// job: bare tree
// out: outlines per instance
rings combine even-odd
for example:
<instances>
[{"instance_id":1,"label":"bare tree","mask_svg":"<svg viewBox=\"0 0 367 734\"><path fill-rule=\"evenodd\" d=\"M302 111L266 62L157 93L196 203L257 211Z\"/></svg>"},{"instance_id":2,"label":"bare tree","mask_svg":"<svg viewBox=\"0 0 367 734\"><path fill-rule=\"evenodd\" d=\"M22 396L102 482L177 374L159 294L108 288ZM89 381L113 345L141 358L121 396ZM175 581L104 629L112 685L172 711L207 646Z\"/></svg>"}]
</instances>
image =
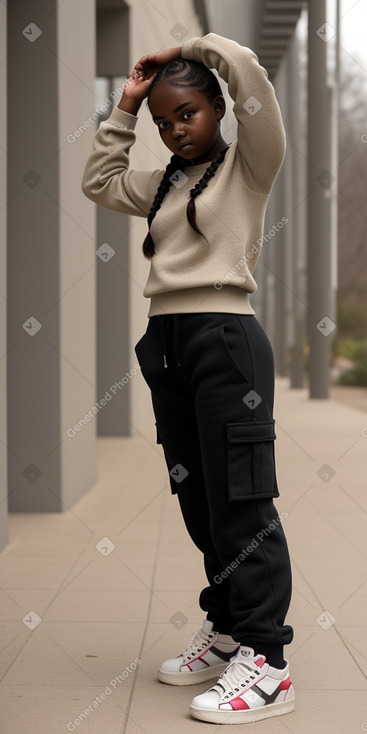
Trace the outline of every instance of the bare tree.
<instances>
[{"instance_id":1,"label":"bare tree","mask_svg":"<svg viewBox=\"0 0 367 734\"><path fill-rule=\"evenodd\" d=\"M341 49L340 117L339 148L339 189L338 210L339 232L338 262L339 280L339 293L352 302L367 305L367 72L359 62Z\"/></svg>"}]
</instances>

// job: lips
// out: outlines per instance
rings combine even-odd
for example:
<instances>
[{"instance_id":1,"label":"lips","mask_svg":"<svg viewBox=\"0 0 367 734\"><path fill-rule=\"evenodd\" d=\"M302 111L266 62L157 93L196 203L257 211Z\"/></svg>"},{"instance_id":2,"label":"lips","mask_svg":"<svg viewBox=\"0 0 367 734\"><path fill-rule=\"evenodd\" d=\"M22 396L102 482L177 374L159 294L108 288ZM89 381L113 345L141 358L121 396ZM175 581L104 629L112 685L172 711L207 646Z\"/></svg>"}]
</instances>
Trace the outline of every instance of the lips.
<instances>
[{"instance_id":1,"label":"lips","mask_svg":"<svg viewBox=\"0 0 367 734\"><path fill-rule=\"evenodd\" d=\"M179 147L179 150L183 150L182 149L187 147L191 145L191 143L187 143L182 145Z\"/></svg>"}]
</instances>

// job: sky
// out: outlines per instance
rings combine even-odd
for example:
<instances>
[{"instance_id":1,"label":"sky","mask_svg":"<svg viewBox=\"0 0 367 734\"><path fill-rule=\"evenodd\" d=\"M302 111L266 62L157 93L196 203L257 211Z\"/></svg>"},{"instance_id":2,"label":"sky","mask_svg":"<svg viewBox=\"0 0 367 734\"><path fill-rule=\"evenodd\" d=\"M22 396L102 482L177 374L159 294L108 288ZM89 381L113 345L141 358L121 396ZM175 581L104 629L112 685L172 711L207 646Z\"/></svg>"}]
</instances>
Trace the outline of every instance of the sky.
<instances>
[{"instance_id":1,"label":"sky","mask_svg":"<svg viewBox=\"0 0 367 734\"><path fill-rule=\"evenodd\" d=\"M340 28L341 30L341 45L348 53L359 61L367 71L367 46L366 42L367 24L367 0L340 0L341 12Z\"/></svg>"}]
</instances>

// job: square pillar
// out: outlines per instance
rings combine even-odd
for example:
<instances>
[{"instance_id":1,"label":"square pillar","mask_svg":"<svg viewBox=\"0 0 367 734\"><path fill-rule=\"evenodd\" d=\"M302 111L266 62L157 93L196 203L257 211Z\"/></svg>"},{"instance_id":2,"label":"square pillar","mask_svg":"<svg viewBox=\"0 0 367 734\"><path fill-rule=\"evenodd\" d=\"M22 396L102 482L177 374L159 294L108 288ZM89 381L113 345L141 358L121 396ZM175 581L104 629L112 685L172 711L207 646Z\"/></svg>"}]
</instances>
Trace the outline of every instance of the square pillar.
<instances>
[{"instance_id":1,"label":"square pillar","mask_svg":"<svg viewBox=\"0 0 367 734\"><path fill-rule=\"evenodd\" d=\"M95 6L93 0L81 0L77 3L58 3L52 0L13 0L8 15L8 339L7 347L8 385L9 509L15 511L60 511L73 505L97 480L96 457L96 419L91 411L96 399L96 315L95 220L92 210L80 192L80 182L91 139L87 117L93 108L95 60Z\"/></svg>"}]
</instances>

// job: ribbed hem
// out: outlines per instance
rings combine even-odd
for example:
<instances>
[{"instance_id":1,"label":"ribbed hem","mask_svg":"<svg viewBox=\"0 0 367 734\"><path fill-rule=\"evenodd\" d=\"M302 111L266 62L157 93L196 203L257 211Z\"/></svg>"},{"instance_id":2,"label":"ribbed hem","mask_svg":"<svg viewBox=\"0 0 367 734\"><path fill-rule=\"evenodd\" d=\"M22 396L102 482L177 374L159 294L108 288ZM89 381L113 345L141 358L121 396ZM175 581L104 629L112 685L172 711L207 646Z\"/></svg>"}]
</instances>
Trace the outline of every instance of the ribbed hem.
<instances>
[{"instance_id":1,"label":"ribbed hem","mask_svg":"<svg viewBox=\"0 0 367 734\"><path fill-rule=\"evenodd\" d=\"M192 288L166 292L151 297L150 307L148 313L148 317L158 315L180 313L190 313L217 312L255 315L256 312L252 307L249 300L249 293L239 287L231 286L227 285L217 289L212 286Z\"/></svg>"},{"instance_id":2,"label":"ribbed hem","mask_svg":"<svg viewBox=\"0 0 367 734\"><path fill-rule=\"evenodd\" d=\"M138 121L138 117L122 110L116 106L113 108L109 117L106 121L112 123L118 127L125 130L134 130Z\"/></svg>"},{"instance_id":3,"label":"ribbed hem","mask_svg":"<svg viewBox=\"0 0 367 734\"><path fill-rule=\"evenodd\" d=\"M196 42L202 37L196 36L189 39L182 44L181 49L181 54L182 58L187 59L191 59L191 58L195 60L194 49Z\"/></svg>"}]
</instances>

